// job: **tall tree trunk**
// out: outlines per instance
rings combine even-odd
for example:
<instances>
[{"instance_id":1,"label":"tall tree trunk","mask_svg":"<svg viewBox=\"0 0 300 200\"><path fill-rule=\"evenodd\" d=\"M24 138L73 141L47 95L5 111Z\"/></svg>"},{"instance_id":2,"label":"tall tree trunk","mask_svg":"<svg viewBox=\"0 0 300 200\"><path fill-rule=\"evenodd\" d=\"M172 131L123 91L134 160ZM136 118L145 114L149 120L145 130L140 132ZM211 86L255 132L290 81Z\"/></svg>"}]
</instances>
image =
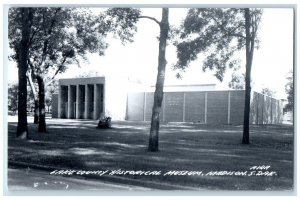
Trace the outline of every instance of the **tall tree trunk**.
<instances>
[{"instance_id":1,"label":"tall tree trunk","mask_svg":"<svg viewBox=\"0 0 300 200\"><path fill-rule=\"evenodd\" d=\"M244 114L243 135L242 143L244 144L248 144L250 143L249 134L249 129L250 109L251 89L251 70L253 57L254 45L254 35L251 36L250 30L251 26L250 21L250 12L249 8L245 8L245 19L246 39L246 66L245 87L245 97Z\"/></svg>"},{"instance_id":2,"label":"tall tree trunk","mask_svg":"<svg viewBox=\"0 0 300 200\"><path fill-rule=\"evenodd\" d=\"M32 74L28 72L27 75L28 82L32 91L34 100L34 124L37 124L39 120L39 108L38 108L39 106L37 94L36 90L34 86L34 84L32 80L33 78L32 79Z\"/></svg>"},{"instance_id":3,"label":"tall tree trunk","mask_svg":"<svg viewBox=\"0 0 300 200\"><path fill-rule=\"evenodd\" d=\"M163 8L162 11L162 19L160 25L159 51L158 62L158 71L156 83L156 87L154 95L154 102L152 112L151 124L149 142L148 150L154 152L159 150L158 146L159 124L160 118L160 114L163 97L163 91L165 75L166 60L165 56L167 43L167 39L169 30L168 14L169 12L168 8Z\"/></svg>"},{"instance_id":4,"label":"tall tree trunk","mask_svg":"<svg viewBox=\"0 0 300 200\"><path fill-rule=\"evenodd\" d=\"M39 119L38 132L46 132L46 128L45 113L45 86L43 77L42 77L39 75L36 76L36 77L38 85L39 90L38 94L39 98Z\"/></svg>"},{"instance_id":5,"label":"tall tree trunk","mask_svg":"<svg viewBox=\"0 0 300 200\"><path fill-rule=\"evenodd\" d=\"M30 29L31 28L32 12L30 8L19 8L21 9L22 19L22 37L21 41L17 50L18 58L17 57L18 66L18 79L19 83L18 96L18 120L16 136L23 139L27 139L28 138L27 107L27 81L26 74L28 67L27 60L29 51Z\"/></svg>"}]
</instances>

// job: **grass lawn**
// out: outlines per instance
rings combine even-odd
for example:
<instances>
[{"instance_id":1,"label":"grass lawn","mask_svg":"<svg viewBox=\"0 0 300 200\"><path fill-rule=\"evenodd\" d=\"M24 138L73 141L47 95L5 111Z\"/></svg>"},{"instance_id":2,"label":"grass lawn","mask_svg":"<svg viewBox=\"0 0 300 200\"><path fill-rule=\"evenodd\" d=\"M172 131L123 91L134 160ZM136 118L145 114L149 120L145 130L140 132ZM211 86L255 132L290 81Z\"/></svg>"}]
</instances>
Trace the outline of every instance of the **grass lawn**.
<instances>
[{"instance_id":1,"label":"grass lawn","mask_svg":"<svg viewBox=\"0 0 300 200\"><path fill-rule=\"evenodd\" d=\"M48 132L43 134L37 133L37 125L29 123L30 140L24 141L15 138L15 134L17 123L13 122L8 122L8 158L10 165L17 162L39 165L49 167L49 172L55 169L90 170L124 170L161 171L162 175L147 176L143 175L114 175L115 181L119 179L133 180L135 184L144 183L147 187L147 183L156 183L170 186L175 185L182 189L205 190L293 190L293 127L282 125L254 125L250 127L250 145L241 145L242 126L224 125L208 125L188 123L162 123L160 131L159 152L147 152L148 139L150 124L145 122L113 122L112 129L96 129L97 121L85 120L47 119ZM259 165L272 166L266 171L274 171L277 175L269 176L251 176L233 175L221 176L206 174L212 171L243 171L251 172L250 167ZM183 175L163 176L163 174L171 170L184 171L202 171L203 175ZM98 176L99 179L104 179L104 176ZM95 176L89 178L94 180Z\"/></svg>"}]
</instances>

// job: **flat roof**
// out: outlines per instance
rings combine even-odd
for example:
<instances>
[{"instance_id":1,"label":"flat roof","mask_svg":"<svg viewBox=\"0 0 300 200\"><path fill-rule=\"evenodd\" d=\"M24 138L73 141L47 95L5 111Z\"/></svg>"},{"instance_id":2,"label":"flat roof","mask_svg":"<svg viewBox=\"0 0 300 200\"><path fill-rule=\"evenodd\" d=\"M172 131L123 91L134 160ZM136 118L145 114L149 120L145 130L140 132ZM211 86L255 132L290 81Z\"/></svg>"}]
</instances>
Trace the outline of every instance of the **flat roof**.
<instances>
[{"instance_id":1,"label":"flat roof","mask_svg":"<svg viewBox=\"0 0 300 200\"><path fill-rule=\"evenodd\" d=\"M200 86L217 86L217 84L188 84L186 85L164 85L164 87L192 87L195 86L193 87ZM157 87L154 85L150 86L153 87Z\"/></svg>"},{"instance_id":2,"label":"flat roof","mask_svg":"<svg viewBox=\"0 0 300 200\"><path fill-rule=\"evenodd\" d=\"M85 77L71 78L59 79L59 85L77 85L84 84L82 85L89 84L104 84L105 82L105 77L103 76L101 77Z\"/></svg>"}]
</instances>

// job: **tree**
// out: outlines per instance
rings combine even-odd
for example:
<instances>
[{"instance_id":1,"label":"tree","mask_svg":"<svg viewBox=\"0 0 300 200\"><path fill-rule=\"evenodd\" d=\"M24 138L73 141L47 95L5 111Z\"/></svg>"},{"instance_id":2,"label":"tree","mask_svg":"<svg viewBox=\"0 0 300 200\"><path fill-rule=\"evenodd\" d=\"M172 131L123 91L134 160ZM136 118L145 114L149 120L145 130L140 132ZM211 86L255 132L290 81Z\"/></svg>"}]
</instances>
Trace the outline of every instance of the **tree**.
<instances>
[{"instance_id":1,"label":"tree","mask_svg":"<svg viewBox=\"0 0 300 200\"><path fill-rule=\"evenodd\" d=\"M242 143L244 144L248 144L250 143L249 138L249 125L250 115L251 83L251 73L252 63L254 52L255 40L261 13L256 14L252 15L251 16L249 7L244 9L245 23L245 38L246 42L245 46L246 52L246 66L245 87L245 96L244 115L243 136Z\"/></svg>"},{"instance_id":2,"label":"tree","mask_svg":"<svg viewBox=\"0 0 300 200\"><path fill-rule=\"evenodd\" d=\"M18 94L18 85L16 84L9 84L8 87L8 110L13 112L14 114L17 111L18 107L18 98L17 100Z\"/></svg>"},{"instance_id":3,"label":"tree","mask_svg":"<svg viewBox=\"0 0 300 200\"><path fill-rule=\"evenodd\" d=\"M285 105L284 109L284 112L287 112L292 111L293 113L294 107L294 85L293 76L293 72L290 72L290 73L287 78L287 82L288 81L286 85L285 86L285 90L287 94L287 102L289 102Z\"/></svg>"},{"instance_id":4,"label":"tree","mask_svg":"<svg viewBox=\"0 0 300 200\"><path fill-rule=\"evenodd\" d=\"M254 49L258 45L257 32L262 13L262 9L256 9L242 8L244 9L232 8L223 9L219 8L194 8L189 10L188 14L179 31L181 41L174 43L177 47L177 53L178 61L174 68L177 69L184 69L189 66L189 62L196 60L199 53L204 53L206 57L203 63L203 72L207 69L215 71L215 76L221 81L222 81L227 68L235 68L237 64L236 60L234 58L234 53L243 49L245 49L246 64L245 81L245 97L244 116L243 135L242 144L249 144L249 123L250 109L251 87L250 83L251 79L251 71Z\"/></svg>"},{"instance_id":5,"label":"tree","mask_svg":"<svg viewBox=\"0 0 300 200\"><path fill-rule=\"evenodd\" d=\"M14 114L18 109L18 84L16 83L12 83L8 84L8 110L13 112ZM32 101L32 97L33 95L31 91L28 90L30 89L27 85L27 107L27 111L32 111L32 109L34 106L34 102Z\"/></svg>"},{"instance_id":6,"label":"tree","mask_svg":"<svg viewBox=\"0 0 300 200\"><path fill-rule=\"evenodd\" d=\"M243 75L235 74L237 73L232 73L231 81L228 84L229 88L240 90L246 89L245 88L245 77L244 73Z\"/></svg>"},{"instance_id":7,"label":"tree","mask_svg":"<svg viewBox=\"0 0 300 200\"><path fill-rule=\"evenodd\" d=\"M158 146L159 134L159 128L160 114L163 97L163 91L165 76L165 69L167 62L165 57L167 42L168 37L170 28L168 20L169 12L169 8L162 8L162 17L161 22L155 18L150 16L146 16L142 15L140 9L126 8L114 8L108 10L108 16L111 16L111 23L117 24L114 32L123 34L118 34L126 37L124 38L131 38L136 30L135 24L138 20L143 18L151 20L158 24L160 29L159 42L158 70L156 82L156 86L154 94L154 101L152 110L151 125L150 130L148 150L154 152L159 150ZM124 32L124 27L128 27L127 32ZM117 25L121 23L125 25L123 26Z\"/></svg>"},{"instance_id":8,"label":"tree","mask_svg":"<svg viewBox=\"0 0 300 200\"><path fill-rule=\"evenodd\" d=\"M265 95L270 97L274 97L276 93L276 92L266 87L264 88L262 88L261 93Z\"/></svg>"},{"instance_id":9,"label":"tree","mask_svg":"<svg viewBox=\"0 0 300 200\"><path fill-rule=\"evenodd\" d=\"M103 21L99 20L86 9L62 8L31 8L33 15L32 24L30 28L31 32L28 43L29 44L27 48L28 54L27 61L30 67L28 71L29 75L26 77L34 79L38 86L39 114L39 123L38 132L46 132L45 109L45 89L54 79L56 75L65 71L68 65L75 63L79 65L79 59L81 58L85 59L86 52L98 53L102 56L107 45L103 40L110 27L105 25ZM19 8L11 9L10 16L12 22L10 26L10 35L17 37L19 36L14 33L14 27L19 26L19 21L15 21L13 17ZM10 45L13 46L16 39L10 38ZM36 88L31 87L33 91ZM15 58L14 54L11 58Z\"/></svg>"},{"instance_id":10,"label":"tree","mask_svg":"<svg viewBox=\"0 0 300 200\"><path fill-rule=\"evenodd\" d=\"M154 152L159 150L158 146L159 126L161 108L163 97L163 91L165 75L165 69L167 62L165 57L166 51L167 41L169 30L169 24L168 20L169 12L168 8L163 8L162 11L162 18L160 24L159 22L160 28L159 46L158 67L158 71L157 75L156 86L154 94L154 102L152 112L151 124L148 150Z\"/></svg>"},{"instance_id":11,"label":"tree","mask_svg":"<svg viewBox=\"0 0 300 200\"><path fill-rule=\"evenodd\" d=\"M31 8L19 8L15 10L10 8L10 14L14 10L13 14L10 15L9 28L9 37L10 41L15 41L12 43L10 43L10 47L15 51L14 57L17 63L18 69L18 120L16 136L22 139L28 139L27 114L27 84L26 73L28 68L28 64L27 62L29 54L30 39L32 23L33 16L33 12ZM15 21L17 24L14 28L10 27Z\"/></svg>"}]
</instances>

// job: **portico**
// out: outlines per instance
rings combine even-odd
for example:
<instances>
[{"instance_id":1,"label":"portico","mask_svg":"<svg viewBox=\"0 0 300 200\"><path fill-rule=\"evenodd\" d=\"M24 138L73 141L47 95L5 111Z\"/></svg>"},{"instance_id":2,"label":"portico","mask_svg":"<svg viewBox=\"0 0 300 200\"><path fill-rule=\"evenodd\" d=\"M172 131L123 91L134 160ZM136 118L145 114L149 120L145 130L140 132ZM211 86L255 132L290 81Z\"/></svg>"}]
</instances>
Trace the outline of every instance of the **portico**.
<instances>
[{"instance_id":1,"label":"portico","mask_svg":"<svg viewBox=\"0 0 300 200\"><path fill-rule=\"evenodd\" d=\"M58 118L79 119L99 119L101 115L105 110L104 100L105 96L104 88L105 88L105 77L93 77L89 78L64 79L59 80L58 108Z\"/></svg>"}]
</instances>

